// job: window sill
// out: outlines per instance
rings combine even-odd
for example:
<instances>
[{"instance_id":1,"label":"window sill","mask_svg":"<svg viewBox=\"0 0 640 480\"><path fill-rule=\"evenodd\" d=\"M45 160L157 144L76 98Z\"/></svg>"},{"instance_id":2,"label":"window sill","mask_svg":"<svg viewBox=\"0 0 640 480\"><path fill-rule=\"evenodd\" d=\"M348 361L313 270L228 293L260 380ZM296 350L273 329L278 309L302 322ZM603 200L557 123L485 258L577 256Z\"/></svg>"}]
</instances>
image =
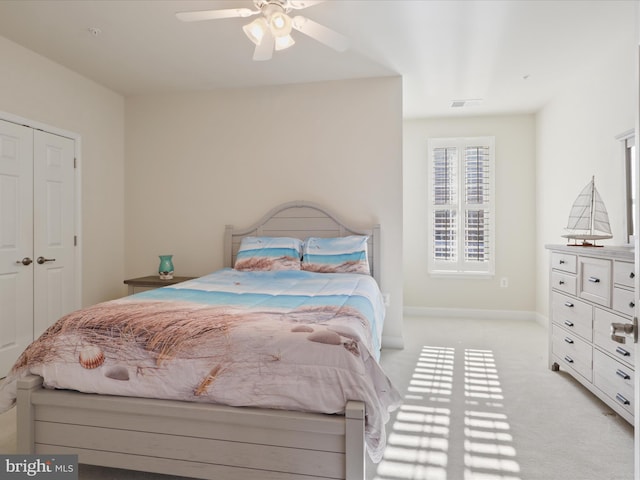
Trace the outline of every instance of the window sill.
<instances>
[{"instance_id":1,"label":"window sill","mask_svg":"<svg viewBox=\"0 0 640 480\"><path fill-rule=\"evenodd\" d=\"M462 272L432 271L434 272L429 272L429 276L433 278L465 279L482 280L489 280L494 278L496 274L485 272Z\"/></svg>"}]
</instances>

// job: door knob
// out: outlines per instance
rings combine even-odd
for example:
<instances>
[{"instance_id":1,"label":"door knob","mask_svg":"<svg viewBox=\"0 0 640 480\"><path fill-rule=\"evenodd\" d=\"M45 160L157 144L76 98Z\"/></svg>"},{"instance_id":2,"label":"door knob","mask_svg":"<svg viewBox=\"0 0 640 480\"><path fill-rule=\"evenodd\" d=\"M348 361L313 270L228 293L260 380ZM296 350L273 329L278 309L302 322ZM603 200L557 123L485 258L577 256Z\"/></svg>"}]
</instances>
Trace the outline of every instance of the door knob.
<instances>
[{"instance_id":1,"label":"door knob","mask_svg":"<svg viewBox=\"0 0 640 480\"><path fill-rule=\"evenodd\" d=\"M44 257L41 256L36 259L36 260L38 264L43 264L47 262L52 262L56 260L54 259L48 259Z\"/></svg>"},{"instance_id":2,"label":"door knob","mask_svg":"<svg viewBox=\"0 0 640 480\"><path fill-rule=\"evenodd\" d=\"M22 264L26 266L30 265L33 262L31 258L27 257L25 257L21 260L16 261L16 264Z\"/></svg>"}]
</instances>

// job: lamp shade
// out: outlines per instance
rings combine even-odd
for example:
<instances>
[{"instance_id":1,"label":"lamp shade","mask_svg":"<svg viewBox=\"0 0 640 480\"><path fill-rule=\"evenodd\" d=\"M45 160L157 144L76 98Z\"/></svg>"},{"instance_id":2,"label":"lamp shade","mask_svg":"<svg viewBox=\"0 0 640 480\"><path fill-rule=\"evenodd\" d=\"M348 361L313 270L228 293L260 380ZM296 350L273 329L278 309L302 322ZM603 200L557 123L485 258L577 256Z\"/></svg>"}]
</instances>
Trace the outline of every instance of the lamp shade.
<instances>
[{"instance_id":1,"label":"lamp shade","mask_svg":"<svg viewBox=\"0 0 640 480\"><path fill-rule=\"evenodd\" d=\"M247 36L254 44L259 45L264 37L265 33L269 27L265 19L261 17L256 19L247 25L243 26L243 30Z\"/></svg>"},{"instance_id":2,"label":"lamp shade","mask_svg":"<svg viewBox=\"0 0 640 480\"><path fill-rule=\"evenodd\" d=\"M275 50L278 51L283 50L292 46L295 44L295 40L290 36L292 35L285 35L287 36L276 37L275 42Z\"/></svg>"},{"instance_id":3,"label":"lamp shade","mask_svg":"<svg viewBox=\"0 0 640 480\"><path fill-rule=\"evenodd\" d=\"M292 22L289 16L282 12L277 12L270 16L269 25L274 36L277 37L284 37L288 36L291 32L292 26Z\"/></svg>"}]
</instances>

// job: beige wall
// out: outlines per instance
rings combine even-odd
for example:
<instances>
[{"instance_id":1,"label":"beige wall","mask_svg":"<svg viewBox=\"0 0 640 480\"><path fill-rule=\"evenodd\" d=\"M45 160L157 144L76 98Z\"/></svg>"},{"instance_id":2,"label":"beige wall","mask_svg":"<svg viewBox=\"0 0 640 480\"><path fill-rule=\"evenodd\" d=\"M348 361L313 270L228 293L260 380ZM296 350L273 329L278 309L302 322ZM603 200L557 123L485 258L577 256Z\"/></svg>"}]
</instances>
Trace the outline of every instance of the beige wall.
<instances>
[{"instance_id":1,"label":"beige wall","mask_svg":"<svg viewBox=\"0 0 640 480\"><path fill-rule=\"evenodd\" d=\"M535 306L535 259L532 253L535 249L535 121L533 115L498 116L405 120L404 127L404 304L413 311L428 313L430 309L498 310L520 311L532 313ZM431 277L427 270L427 235L431 232L427 220L427 184L428 180L427 157L427 142L430 137L494 136L496 149L495 161L496 189L496 254L495 277L488 279L476 279ZM508 288L500 288L500 278L508 278Z\"/></svg>"},{"instance_id":2,"label":"beige wall","mask_svg":"<svg viewBox=\"0 0 640 480\"><path fill-rule=\"evenodd\" d=\"M222 90L201 93L141 96L126 99L126 275L133 276L152 274L157 271L159 254L173 254L176 275L202 275L222 267L224 224L247 227L276 205L293 200L307 200L323 205L336 212L347 222L366 225L380 222L382 234L382 291L392 294L384 335L401 342L402 332L402 84L399 77L269 87Z\"/></svg>"},{"instance_id":3,"label":"beige wall","mask_svg":"<svg viewBox=\"0 0 640 480\"><path fill-rule=\"evenodd\" d=\"M79 234L83 257L82 280L82 304L87 305L119 296L122 292L124 247L124 101L123 97L0 36L0 111L81 135L81 160L82 230Z\"/></svg>"},{"instance_id":4,"label":"beige wall","mask_svg":"<svg viewBox=\"0 0 640 480\"><path fill-rule=\"evenodd\" d=\"M0 36L0 111L81 135L82 213L80 239L83 251L82 305L87 305L124 295L123 278L154 273L159 253L173 253L178 274L199 275L222 267L222 233L225 224L247 225L277 204L299 198L320 203L338 212L347 221L366 225L378 221L382 226L384 293L392 294L385 335L397 344L402 342L402 79L392 78L131 98L126 100L126 172L125 167L125 98Z\"/></svg>"},{"instance_id":5,"label":"beige wall","mask_svg":"<svg viewBox=\"0 0 640 480\"><path fill-rule=\"evenodd\" d=\"M596 185L607 208L614 237L602 244L616 245L625 244L624 225L624 168L622 148L616 136L635 127L635 116L638 103L637 94L637 51L633 29L629 29L619 49L576 77L573 82L538 113L536 121L538 158L537 163L537 240L536 244L537 266L537 313L545 319L548 315L548 252L543 245L563 243L565 239L561 238L572 203L585 184L595 175Z\"/></svg>"}]
</instances>

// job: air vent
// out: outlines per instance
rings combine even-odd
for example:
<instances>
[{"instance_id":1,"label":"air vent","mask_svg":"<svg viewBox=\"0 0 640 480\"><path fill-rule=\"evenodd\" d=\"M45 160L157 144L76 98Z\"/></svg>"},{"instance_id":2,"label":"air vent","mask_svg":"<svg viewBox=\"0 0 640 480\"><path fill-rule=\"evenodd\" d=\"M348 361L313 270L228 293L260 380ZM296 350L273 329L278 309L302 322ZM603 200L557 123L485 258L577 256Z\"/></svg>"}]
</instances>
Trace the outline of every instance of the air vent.
<instances>
[{"instance_id":1,"label":"air vent","mask_svg":"<svg viewBox=\"0 0 640 480\"><path fill-rule=\"evenodd\" d=\"M475 106L479 105L482 101L482 99L464 99L460 100L453 100L451 104L451 108L459 108L466 107Z\"/></svg>"}]
</instances>

